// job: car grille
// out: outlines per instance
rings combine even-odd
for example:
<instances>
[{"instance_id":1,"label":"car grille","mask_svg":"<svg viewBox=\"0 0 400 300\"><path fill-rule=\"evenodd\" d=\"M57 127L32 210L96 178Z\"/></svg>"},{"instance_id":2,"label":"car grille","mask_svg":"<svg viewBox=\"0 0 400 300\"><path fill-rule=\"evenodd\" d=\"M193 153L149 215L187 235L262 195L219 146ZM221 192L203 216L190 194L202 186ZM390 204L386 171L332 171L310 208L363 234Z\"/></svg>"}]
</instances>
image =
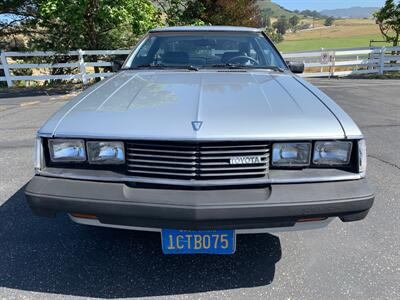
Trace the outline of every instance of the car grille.
<instances>
[{"instance_id":1,"label":"car grille","mask_svg":"<svg viewBox=\"0 0 400 300\"><path fill-rule=\"evenodd\" d=\"M195 180L208 180L225 179L248 178L257 178L267 176L269 167L270 144L266 142L200 142L196 143L188 142L166 142L130 141L126 143L127 165L127 171L129 175L144 177ZM231 158L241 158L246 157L255 158L258 160L247 164L230 164Z\"/></svg>"}]
</instances>

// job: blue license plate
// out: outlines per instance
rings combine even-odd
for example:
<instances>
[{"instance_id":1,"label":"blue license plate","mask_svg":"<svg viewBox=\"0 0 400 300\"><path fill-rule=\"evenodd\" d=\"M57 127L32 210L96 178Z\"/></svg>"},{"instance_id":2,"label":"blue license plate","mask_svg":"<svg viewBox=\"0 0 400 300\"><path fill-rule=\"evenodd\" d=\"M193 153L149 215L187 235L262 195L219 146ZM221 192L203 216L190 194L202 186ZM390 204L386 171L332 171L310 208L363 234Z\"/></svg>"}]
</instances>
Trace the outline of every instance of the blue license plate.
<instances>
[{"instance_id":1,"label":"blue license plate","mask_svg":"<svg viewBox=\"0 0 400 300\"><path fill-rule=\"evenodd\" d=\"M162 243L162 249L164 254L232 254L235 252L236 244L236 238L234 230L221 230L197 231L163 229L161 233Z\"/></svg>"}]
</instances>

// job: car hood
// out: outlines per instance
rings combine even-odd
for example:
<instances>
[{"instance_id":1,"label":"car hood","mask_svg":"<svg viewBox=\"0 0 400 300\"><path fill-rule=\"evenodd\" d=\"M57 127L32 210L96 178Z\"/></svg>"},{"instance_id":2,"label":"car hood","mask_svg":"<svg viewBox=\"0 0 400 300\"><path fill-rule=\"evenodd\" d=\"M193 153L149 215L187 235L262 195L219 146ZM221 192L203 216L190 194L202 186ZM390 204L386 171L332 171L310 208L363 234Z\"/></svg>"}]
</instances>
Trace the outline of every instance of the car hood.
<instances>
[{"instance_id":1,"label":"car hood","mask_svg":"<svg viewBox=\"0 0 400 300\"><path fill-rule=\"evenodd\" d=\"M58 112L45 124L41 131L56 137L78 137L138 139L182 140L226 140L267 139L271 140L288 139L333 139L346 137L337 118L323 102L293 75L264 72L246 72L232 71L201 71L197 72L175 71L124 71L87 89Z\"/></svg>"}]
</instances>

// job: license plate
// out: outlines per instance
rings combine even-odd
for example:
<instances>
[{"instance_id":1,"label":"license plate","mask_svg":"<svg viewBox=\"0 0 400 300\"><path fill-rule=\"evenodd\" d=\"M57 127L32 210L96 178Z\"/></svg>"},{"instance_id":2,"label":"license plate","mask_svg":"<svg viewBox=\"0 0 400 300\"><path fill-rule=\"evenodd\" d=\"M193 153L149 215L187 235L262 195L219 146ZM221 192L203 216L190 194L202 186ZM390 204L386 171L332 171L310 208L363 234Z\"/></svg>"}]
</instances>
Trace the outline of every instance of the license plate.
<instances>
[{"instance_id":1,"label":"license plate","mask_svg":"<svg viewBox=\"0 0 400 300\"><path fill-rule=\"evenodd\" d=\"M162 249L164 254L232 254L235 252L236 244L236 238L234 230L221 230L197 231L163 229L161 233L162 243Z\"/></svg>"}]
</instances>

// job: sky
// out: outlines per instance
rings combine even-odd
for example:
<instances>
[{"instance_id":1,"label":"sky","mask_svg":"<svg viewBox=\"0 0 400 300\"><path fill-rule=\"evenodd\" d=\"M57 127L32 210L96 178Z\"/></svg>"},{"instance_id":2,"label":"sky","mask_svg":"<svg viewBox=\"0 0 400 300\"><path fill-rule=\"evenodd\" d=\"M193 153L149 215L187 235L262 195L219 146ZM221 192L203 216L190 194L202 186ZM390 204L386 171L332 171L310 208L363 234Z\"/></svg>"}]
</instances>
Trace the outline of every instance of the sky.
<instances>
[{"instance_id":1,"label":"sky","mask_svg":"<svg viewBox=\"0 0 400 300\"><path fill-rule=\"evenodd\" d=\"M356 6L367 7L380 7L384 5L385 0L271 0L274 2L290 10L303 10L307 9L320 11L321 10L328 9L347 8Z\"/></svg>"}]
</instances>

